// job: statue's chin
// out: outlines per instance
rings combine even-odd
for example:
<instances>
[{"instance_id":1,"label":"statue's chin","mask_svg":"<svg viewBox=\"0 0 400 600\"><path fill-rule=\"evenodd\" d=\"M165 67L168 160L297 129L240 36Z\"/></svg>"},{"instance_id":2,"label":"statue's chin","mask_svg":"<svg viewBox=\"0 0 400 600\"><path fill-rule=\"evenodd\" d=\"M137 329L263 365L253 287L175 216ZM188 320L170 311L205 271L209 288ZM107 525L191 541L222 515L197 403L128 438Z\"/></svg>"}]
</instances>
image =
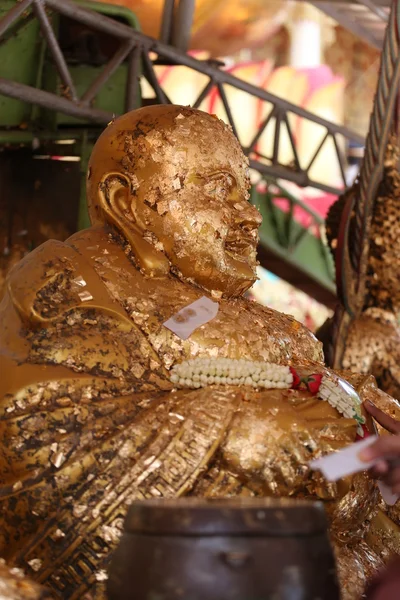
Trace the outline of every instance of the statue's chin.
<instances>
[{"instance_id":1,"label":"statue's chin","mask_svg":"<svg viewBox=\"0 0 400 600\"><path fill-rule=\"evenodd\" d=\"M255 263L239 260L229 256L226 262L226 275L227 282L225 295L230 297L243 295L248 289L250 289L257 280L256 267Z\"/></svg>"},{"instance_id":2,"label":"statue's chin","mask_svg":"<svg viewBox=\"0 0 400 600\"><path fill-rule=\"evenodd\" d=\"M213 279L207 279L205 280L201 277L193 278L192 281L207 291L219 295L224 298L231 298L243 296L246 291L254 284L257 279L255 273L248 277L244 277L243 274L230 270L225 273L225 277Z\"/></svg>"},{"instance_id":3,"label":"statue's chin","mask_svg":"<svg viewBox=\"0 0 400 600\"><path fill-rule=\"evenodd\" d=\"M239 260L225 253L223 254L216 252L217 261L215 255L211 261L209 256L203 263L203 268L199 267L200 260L196 264L193 262L177 260L175 255L170 261L172 272L182 280L196 285L202 288L206 291L220 297L229 298L242 296L257 280L256 267L255 262L245 261Z\"/></svg>"}]
</instances>

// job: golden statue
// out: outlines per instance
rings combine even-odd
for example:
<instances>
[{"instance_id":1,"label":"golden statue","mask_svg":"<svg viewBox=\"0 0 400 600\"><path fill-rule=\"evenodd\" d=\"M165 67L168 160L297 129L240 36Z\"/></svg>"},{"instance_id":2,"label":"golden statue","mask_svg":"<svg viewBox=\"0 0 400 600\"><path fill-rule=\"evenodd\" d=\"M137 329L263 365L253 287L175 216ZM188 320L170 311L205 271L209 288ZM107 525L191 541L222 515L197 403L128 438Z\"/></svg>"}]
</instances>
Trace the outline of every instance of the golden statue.
<instances>
[{"instance_id":1,"label":"golden statue","mask_svg":"<svg viewBox=\"0 0 400 600\"><path fill-rule=\"evenodd\" d=\"M361 313L356 318L350 319L348 325L343 327L342 334L338 336L335 349L330 347L332 339L332 327L338 315L323 326L317 335L323 340L325 352L329 359L329 364L337 369L344 369L365 374L372 374L376 379L381 389L400 401L400 368L399 364L400 326L400 292L398 268L400 257L400 194L399 149L396 132L390 136L386 152L383 177L377 192L372 215L369 243L368 266L366 277L365 296ZM334 256L339 243L339 229L344 208L350 196L357 194L358 181L346 191L331 208L328 214L326 224L328 241ZM356 206L349 218L350 235L349 242L351 255L357 254L354 230Z\"/></svg>"},{"instance_id":2,"label":"golden statue","mask_svg":"<svg viewBox=\"0 0 400 600\"><path fill-rule=\"evenodd\" d=\"M361 592L366 579L398 545L398 527L378 510L378 491L365 473L331 485L307 466L310 460L351 443L369 427L359 407L350 414L346 398L370 399L393 414L398 409L392 399L379 391L370 377L349 375L356 392L324 367L321 345L311 333L292 318L242 298L255 279L257 240L261 216L248 202L248 163L230 129L216 118L193 109L174 106L153 106L125 115L109 125L95 146L88 171L88 200L92 227L62 242L48 241L23 259L10 273L0 313L1 501L0 556L64 598L83 598L89 589L93 598L102 598L110 555L118 541L127 507L135 499L189 495L207 496L265 495L323 499L330 518L345 598L353 598ZM189 306L199 299L218 311L189 335L179 335L165 325L172 318L178 324L196 314ZM345 398L333 392L321 401L315 394L322 381L346 391Z\"/></svg>"}]
</instances>

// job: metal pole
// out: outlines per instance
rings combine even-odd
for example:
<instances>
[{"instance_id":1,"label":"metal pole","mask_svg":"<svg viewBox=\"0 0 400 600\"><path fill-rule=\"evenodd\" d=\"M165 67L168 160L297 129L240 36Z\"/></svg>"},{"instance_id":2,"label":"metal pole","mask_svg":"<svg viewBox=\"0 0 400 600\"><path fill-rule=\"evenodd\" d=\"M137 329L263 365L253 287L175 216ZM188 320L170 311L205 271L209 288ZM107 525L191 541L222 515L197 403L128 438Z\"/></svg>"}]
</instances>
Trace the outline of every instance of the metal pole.
<instances>
[{"instance_id":1,"label":"metal pole","mask_svg":"<svg viewBox=\"0 0 400 600\"><path fill-rule=\"evenodd\" d=\"M179 4L177 10L177 14L173 30L173 45L178 49L185 52L188 50L190 41L195 9L195 0L179 0Z\"/></svg>"},{"instance_id":2,"label":"metal pole","mask_svg":"<svg viewBox=\"0 0 400 600\"><path fill-rule=\"evenodd\" d=\"M4 34L7 29L29 8L33 1L34 0L24 0L16 4L13 7L0 21L0 38Z\"/></svg>"},{"instance_id":3,"label":"metal pole","mask_svg":"<svg viewBox=\"0 0 400 600\"><path fill-rule=\"evenodd\" d=\"M80 194L78 218L78 230L86 229L91 226L88 210L86 186L87 182L87 176L89 161L94 144L93 142L89 142L88 137L88 131L85 129L82 136L80 153L81 157L80 166Z\"/></svg>"},{"instance_id":4,"label":"metal pole","mask_svg":"<svg viewBox=\"0 0 400 600\"><path fill-rule=\"evenodd\" d=\"M164 0L164 5L162 19L161 27L160 31L159 38L161 42L166 44L170 44L172 37L172 32L174 16L175 0Z\"/></svg>"},{"instance_id":5,"label":"metal pole","mask_svg":"<svg viewBox=\"0 0 400 600\"><path fill-rule=\"evenodd\" d=\"M81 99L81 103L84 105L89 105L101 89L120 65L132 49L135 42L132 40L127 40L121 45L119 49L100 74L94 82L90 86Z\"/></svg>"},{"instance_id":6,"label":"metal pole","mask_svg":"<svg viewBox=\"0 0 400 600\"><path fill-rule=\"evenodd\" d=\"M66 87L65 94L73 100L78 100L73 81L58 42L52 26L47 16L43 0L34 0L33 5L35 12L37 16L44 36L47 42L63 84Z\"/></svg>"},{"instance_id":7,"label":"metal pole","mask_svg":"<svg viewBox=\"0 0 400 600\"><path fill-rule=\"evenodd\" d=\"M58 97L53 94L43 90L35 89L24 84L0 78L0 93L15 99L34 104L72 116L105 126L113 118L112 114L102 110L75 104L75 103L62 97Z\"/></svg>"},{"instance_id":8,"label":"metal pole","mask_svg":"<svg viewBox=\"0 0 400 600\"><path fill-rule=\"evenodd\" d=\"M125 102L125 111L128 112L140 106L140 86L141 56L141 48L137 45L132 51L129 59L128 68L128 78Z\"/></svg>"}]
</instances>

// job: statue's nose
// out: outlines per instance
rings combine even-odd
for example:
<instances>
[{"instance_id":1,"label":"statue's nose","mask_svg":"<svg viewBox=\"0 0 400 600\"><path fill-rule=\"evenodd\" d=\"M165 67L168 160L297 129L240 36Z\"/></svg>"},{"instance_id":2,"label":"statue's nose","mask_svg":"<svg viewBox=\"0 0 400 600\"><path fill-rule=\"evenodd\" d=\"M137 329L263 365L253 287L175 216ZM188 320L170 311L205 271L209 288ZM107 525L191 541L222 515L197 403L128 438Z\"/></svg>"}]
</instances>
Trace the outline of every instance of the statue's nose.
<instances>
[{"instance_id":1,"label":"statue's nose","mask_svg":"<svg viewBox=\"0 0 400 600\"><path fill-rule=\"evenodd\" d=\"M240 220L242 224L245 224L251 228L257 228L261 225L262 217L260 213L254 206L247 202L242 204L243 205L239 212Z\"/></svg>"}]
</instances>

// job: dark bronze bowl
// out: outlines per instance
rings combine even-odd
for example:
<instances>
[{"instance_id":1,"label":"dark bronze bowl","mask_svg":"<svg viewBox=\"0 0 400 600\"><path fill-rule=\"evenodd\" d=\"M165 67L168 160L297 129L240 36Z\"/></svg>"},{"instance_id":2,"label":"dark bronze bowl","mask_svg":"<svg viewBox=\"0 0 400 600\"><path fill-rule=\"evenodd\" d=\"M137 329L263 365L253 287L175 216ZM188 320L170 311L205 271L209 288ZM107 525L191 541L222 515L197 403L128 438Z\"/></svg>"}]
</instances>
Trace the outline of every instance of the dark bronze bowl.
<instances>
[{"instance_id":1,"label":"dark bronze bowl","mask_svg":"<svg viewBox=\"0 0 400 600\"><path fill-rule=\"evenodd\" d=\"M110 600L339 600L339 595L334 558L328 538L326 518L322 504L290 500L241 498L213 500L194 498L179 498L171 500L153 500L134 503L127 516L124 535L114 556L109 575L108 590Z\"/></svg>"}]
</instances>

